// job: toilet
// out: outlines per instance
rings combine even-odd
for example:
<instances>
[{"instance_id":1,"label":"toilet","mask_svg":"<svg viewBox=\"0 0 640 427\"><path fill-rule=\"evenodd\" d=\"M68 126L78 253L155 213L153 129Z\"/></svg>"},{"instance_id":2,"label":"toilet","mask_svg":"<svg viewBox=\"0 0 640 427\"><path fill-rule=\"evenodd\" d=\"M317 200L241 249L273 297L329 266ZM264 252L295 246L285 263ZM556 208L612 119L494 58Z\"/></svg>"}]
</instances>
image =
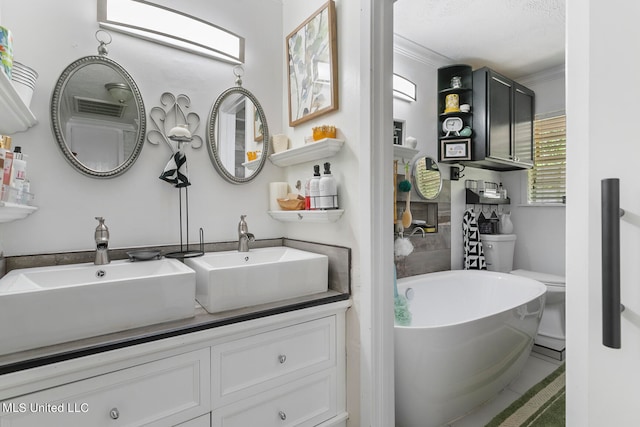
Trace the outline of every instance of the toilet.
<instances>
[{"instance_id":1,"label":"toilet","mask_svg":"<svg viewBox=\"0 0 640 427\"><path fill-rule=\"evenodd\" d=\"M536 338L535 344L562 354L565 348L565 278L562 276L519 269L513 270L513 260L515 244L517 236L513 234L480 234L488 271L508 272L515 275L527 277L538 281L546 285L547 289L545 306Z\"/></svg>"}]
</instances>

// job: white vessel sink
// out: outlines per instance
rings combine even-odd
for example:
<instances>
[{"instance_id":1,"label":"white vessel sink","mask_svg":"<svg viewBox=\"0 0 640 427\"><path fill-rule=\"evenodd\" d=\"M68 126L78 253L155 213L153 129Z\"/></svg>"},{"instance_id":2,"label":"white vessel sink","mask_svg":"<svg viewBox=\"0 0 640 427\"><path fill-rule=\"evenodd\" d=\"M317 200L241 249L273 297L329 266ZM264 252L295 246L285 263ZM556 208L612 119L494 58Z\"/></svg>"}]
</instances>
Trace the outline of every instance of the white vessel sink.
<instances>
[{"instance_id":1,"label":"white vessel sink","mask_svg":"<svg viewBox=\"0 0 640 427\"><path fill-rule=\"evenodd\" d=\"M270 247L253 249L248 252L229 251L206 253L203 257L185 259L185 263L196 271L196 300L210 313L214 313L318 293L328 291L328 256L286 247Z\"/></svg>"},{"instance_id":2,"label":"white vessel sink","mask_svg":"<svg viewBox=\"0 0 640 427\"><path fill-rule=\"evenodd\" d=\"M124 330L194 316L195 312L195 272L173 258L141 262L117 261L99 266L92 263L32 268L13 270L0 280L0 355Z\"/></svg>"}]
</instances>

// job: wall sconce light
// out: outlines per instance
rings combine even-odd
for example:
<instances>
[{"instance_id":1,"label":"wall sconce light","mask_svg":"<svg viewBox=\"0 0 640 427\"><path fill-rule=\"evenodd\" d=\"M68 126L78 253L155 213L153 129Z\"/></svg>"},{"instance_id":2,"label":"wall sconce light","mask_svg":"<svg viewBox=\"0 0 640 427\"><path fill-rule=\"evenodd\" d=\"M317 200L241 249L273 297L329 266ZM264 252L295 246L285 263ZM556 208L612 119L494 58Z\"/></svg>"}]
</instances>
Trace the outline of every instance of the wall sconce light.
<instances>
[{"instance_id":1,"label":"wall sconce light","mask_svg":"<svg viewBox=\"0 0 640 427\"><path fill-rule=\"evenodd\" d=\"M132 99L133 95L131 90L127 84L123 83L106 83L105 87L111 96L117 101L121 104L124 104L131 99Z\"/></svg>"},{"instance_id":2,"label":"wall sconce light","mask_svg":"<svg viewBox=\"0 0 640 427\"><path fill-rule=\"evenodd\" d=\"M393 93L394 97L408 101L416 101L416 84L405 78L399 75L394 73L393 76Z\"/></svg>"},{"instance_id":3,"label":"wall sconce light","mask_svg":"<svg viewBox=\"0 0 640 427\"><path fill-rule=\"evenodd\" d=\"M98 0L98 20L100 27L128 34L147 40L204 56L236 64L244 63L244 38L215 25L190 15L142 0Z\"/></svg>"}]
</instances>

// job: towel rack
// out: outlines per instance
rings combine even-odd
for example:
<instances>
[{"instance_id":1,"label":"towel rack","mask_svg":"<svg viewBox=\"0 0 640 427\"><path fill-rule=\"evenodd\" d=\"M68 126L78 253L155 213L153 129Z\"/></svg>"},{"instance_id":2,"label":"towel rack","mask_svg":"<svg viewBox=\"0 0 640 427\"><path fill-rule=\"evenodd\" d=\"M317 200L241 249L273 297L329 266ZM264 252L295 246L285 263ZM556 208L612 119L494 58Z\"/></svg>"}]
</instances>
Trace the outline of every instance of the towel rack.
<instances>
[{"instance_id":1,"label":"towel rack","mask_svg":"<svg viewBox=\"0 0 640 427\"><path fill-rule=\"evenodd\" d=\"M619 178L610 178L601 180L602 238L602 309L603 313L602 326L602 334L603 345L615 349L621 349L621 313L625 308L620 302L620 217L624 215L624 210L619 208Z\"/></svg>"}]
</instances>

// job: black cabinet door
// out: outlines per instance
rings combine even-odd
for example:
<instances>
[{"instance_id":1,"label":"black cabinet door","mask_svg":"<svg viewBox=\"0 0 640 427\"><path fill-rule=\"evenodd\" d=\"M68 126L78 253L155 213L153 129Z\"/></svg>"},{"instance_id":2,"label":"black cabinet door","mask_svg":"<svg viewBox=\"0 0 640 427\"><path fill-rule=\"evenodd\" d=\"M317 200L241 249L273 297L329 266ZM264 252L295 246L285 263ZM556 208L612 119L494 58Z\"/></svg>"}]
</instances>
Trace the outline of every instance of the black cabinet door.
<instances>
[{"instance_id":1,"label":"black cabinet door","mask_svg":"<svg viewBox=\"0 0 640 427\"><path fill-rule=\"evenodd\" d=\"M514 89L514 136L513 140L515 161L533 166L533 131L534 107L534 92L527 88L516 83Z\"/></svg>"},{"instance_id":2,"label":"black cabinet door","mask_svg":"<svg viewBox=\"0 0 640 427\"><path fill-rule=\"evenodd\" d=\"M511 116L512 108L512 82L491 71L490 70L488 82L488 95L487 122L488 126L487 139L487 156L494 158L506 160L512 160L511 142L512 138Z\"/></svg>"}]
</instances>

